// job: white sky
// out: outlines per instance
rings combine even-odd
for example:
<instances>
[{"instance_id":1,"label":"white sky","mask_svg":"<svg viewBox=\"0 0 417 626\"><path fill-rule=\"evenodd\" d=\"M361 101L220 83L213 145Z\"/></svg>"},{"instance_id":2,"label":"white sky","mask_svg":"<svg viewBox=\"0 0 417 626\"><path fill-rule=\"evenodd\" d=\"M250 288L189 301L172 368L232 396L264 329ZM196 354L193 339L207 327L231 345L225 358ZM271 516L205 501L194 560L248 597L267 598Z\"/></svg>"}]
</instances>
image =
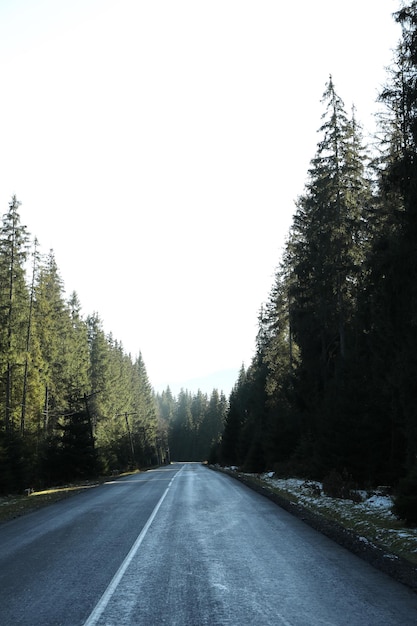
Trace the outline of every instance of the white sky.
<instances>
[{"instance_id":1,"label":"white sky","mask_svg":"<svg viewBox=\"0 0 417 626\"><path fill-rule=\"evenodd\" d=\"M46 254L52 247L67 293L78 292L84 315L97 311L104 325L134 358L141 350L151 382L158 391L170 385L175 394L181 385L192 389L191 379L211 375L209 393L213 386L230 392L223 370L238 370L243 362L249 366L253 354L259 309L268 296L294 210L294 201L303 189L310 160L316 149L322 109L320 100L330 72L348 111L353 103L366 130L372 130L376 96L385 78L400 31L390 15L399 8L397 0L299 0L295 3L273 0L0 0L0 214L4 214L14 193L22 203L21 218Z\"/></svg>"}]
</instances>

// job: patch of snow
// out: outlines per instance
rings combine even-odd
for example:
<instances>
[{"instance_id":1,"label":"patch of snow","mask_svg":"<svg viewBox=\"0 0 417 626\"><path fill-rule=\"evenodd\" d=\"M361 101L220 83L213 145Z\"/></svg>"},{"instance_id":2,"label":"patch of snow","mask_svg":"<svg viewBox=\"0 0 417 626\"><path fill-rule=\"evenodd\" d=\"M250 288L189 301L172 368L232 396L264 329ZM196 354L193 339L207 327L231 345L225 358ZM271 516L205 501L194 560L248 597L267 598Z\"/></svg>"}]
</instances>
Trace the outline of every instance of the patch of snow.
<instances>
[{"instance_id":1,"label":"patch of snow","mask_svg":"<svg viewBox=\"0 0 417 626\"><path fill-rule=\"evenodd\" d=\"M294 496L297 502L306 507L327 514L331 511L340 519L349 520L361 534L360 538L362 542L372 544L370 540L363 536L367 531L376 532L376 538L383 543L388 540L388 546L393 541L402 540L406 542L408 551L417 553L417 528L396 528L398 521L396 517L392 512L393 500L391 496L380 491L368 496L366 491L357 492L361 496L362 502L355 502L348 500L332 498L324 495L322 489L322 484L316 481L293 478L276 478L273 470L254 475L267 485L274 487L289 495ZM239 470L234 465L228 469ZM382 526L378 529L378 519ZM255 476L248 472L247 476ZM391 523L395 526L390 528Z\"/></svg>"},{"instance_id":2,"label":"patch of snow","mask_svg":"<svg viewBox=\"0 0 417 626\"><path fill-rule=\"evenodd\" d=\"M389 509L393 506L393 502L390 496L385 496L373 494L370 498L366 499L365 504L371 507L381 509Z\"/></svg>"}]
</instances>

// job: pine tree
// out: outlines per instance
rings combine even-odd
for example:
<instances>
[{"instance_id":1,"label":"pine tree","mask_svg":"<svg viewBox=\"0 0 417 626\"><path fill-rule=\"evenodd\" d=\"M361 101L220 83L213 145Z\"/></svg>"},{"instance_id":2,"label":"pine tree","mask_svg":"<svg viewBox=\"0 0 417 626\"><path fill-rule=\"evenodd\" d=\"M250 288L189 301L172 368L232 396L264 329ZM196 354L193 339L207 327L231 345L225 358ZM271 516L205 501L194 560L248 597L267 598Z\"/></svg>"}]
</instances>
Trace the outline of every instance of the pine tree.
<instances>
[{"instance_id":1,"label":"pine tree","mask_svg":"<svg viewBox=\"0 0 417 626\"><path fill-rule=\"evenodd\" d=\"M204 460L208 455L208 447L204 439L202 428L206 415L208 407L208 400L207 395L200 390L199 390L193 395L191 404L192 422L192 428L193 432L192 439L191 460Z\"/></svg>"},{"instance_id":2,"label":"pine tree","mask_svg":"<svg viewBox=\"0 0 417 626\"><path fill-rule=\"evenodd\" d=\"M13 430L16 421L20 419L20 406L21 402L25 356L26 338L25 332L28 316L29 301L25 278L24 264L27 257L28 234L25 226L20 225L19 210L20 203L14 195L9 205L9 211L3 217L3 222L0 232L0 363L3 423L6 431Z\"/></svg>"},{"instance_id":3,"label":"pine tree","mask_svg":"<svg viewBox=\"0 0 417 626\"><path fill-rule=\"evenodd\" d=\"M170 427L169 435L171 458L177 461L189 461L193 460L193 444L194 432L192 410L192 396L187 390L181 389L177 399L175 416Z\"/></svg>"},{"instance_id":4,"label":"pine tree","mask_svg":"<svg viewBox=\"0 0 417 626\"><path fill-rule=\"evenodd\" d=\"M41 265L35 289L35 299L33 312L42 358L43 366L41 374L44 394L44 431L53 429L60 414L68 409L73 392L70 387L68 371L69 346L68 341L71 325L70 314L64 296L64 288L55 259L53 252L51 251L45 263Z\"/></svg>"},{"instance_id":5,"label":"pine tree","mask_svg":"<svg viewBox=\"0 0 417 626\"><path fill-rule=\"evenodd\" d=\"M68 387L71 391L71 400L76 404L84 395L89 393L89 377L90 361L87 324L83 319L81 313L81 305L77 294L73 291L68 302L69 318L68 338L67 342L68 346L67 350L68 354L67 363L67 381Z\"/></svg>"},{"instance_id":6,"label":"pine tree","mask_svg":"<svg viewBox=\"0 0 417 626\"><path fill-rule=\"evenodd\" d=\"M260 316L260 331L258 337L262 344L262 358L266 368L267 420L265 428L264 445L267 465L274 468L284 467L292 456L301 436L301 426L299 414L300 401L296 398L297 380L297 373L300 366L300 360L299 349L293 337L290 313L291 305L289 296L291 275L286 267L285 256L276 274L275 281L269 299Z\"/></svg>"},{"instance_id":7,"label":"pine tree","mask_svg":"<svg viewBox=\"0 0 417 626\"><path fill-rule=\"evenodd\" d=\"M36 328L34 321L34 310L35 286L40 257L38 249L38 240L35 238L32 256L32 273L29 290L29 297L28 316L26 324L26 333L22 397L20 423L20 432L23 437L26 434L29 427L32 432L36 429L39 434L40 421L42 410L42 398L40 372L42 369L42 362Z\"/></svg>"},{"instance_id":8,"label":"pine tree","mask_svg":"<svg viewBox=\"0 0 417 626\"><path fill-rule=\"evenodd\" d=\"M374 228L375 234L373 247L369 260L369 272L364 299L361 303L362 320L368 320L362 353L368 354L369 386L373 396L368 400L369 430L375 427L379 445L374 454L374 464L384 469L387 480L394 482L414 466L417 453L417 421L415 416L417 360L415 349L417 341L417 256L415 244L417 237L417 87L416 83L417 65L417 2L406 2L394 16L402 28L402 36L396 51L395 62L389 73L389 80L379 99L385 106L385 114L382 119L383 143L384 150L379 179L379 200Z\"/></svg>"},{"instance_id":9,"label":"pine tree","mask_svg":"<svg viewBox=\"0 0 417 626\"><path fill-rule=\"evenodd\" d=\"M266 385L266 391L271 398L282 398L289 390L296 370L299 363L299 350L297 345L294 341L290 314L291 306L289 293L291 277L285 269L285 257L276 275L274 284L267 302L261 311L259 319L259 330L258 339L262 344L263 359L268 369Z\"/></svg>"},{"instance_id":10,"label":"pine tree","mask_svg":"<svg viewBox=\"0 0 417 626\"><path fill-rule=\"evenodd\" d=\"M242 430L247 418L247 412L245 392L246 392L247 373L243 364L240 370L238 379L231 392L229 399L229 405L225 420L224 432L223 432L219 454L222 464L227 465L241 465L243 460L240 449L240 443L242 435Z\"/></svg>"},{"instance_id":11,"label":"pine tree","mask_svg":"<svg viewBox=\"0 0 417 626\"><path fill-rule=\"evenodd\" d=\"M199 429L199 437L201 444L200 460L204 460L210 458L211 462L217 462L217 457L214 461L213 455L217 456L221 437L223 433L227 410L228 403L224 394L219 392L217 389L213 389L204 413L204 417Z\"/></svg>"},{"instance_id":12,"label":"pine tree","mask_svg":"<svg viewBox=\"0 0 417 626\"><path fill-rule=\"evenodd\" d=\"M169 386L161 393L157 393L155 399L158 417L158 429L163 443L164 457L165 462L169 463L171 459L170 440L169 434L170 432L170 426L174 420L176 407L176 402Z\"/></svg>"},{"instance_id":13,"label":"pine tree","mask_svg":"<svg viewBox=\"0 0 417 626\"><path fill-rule=\"evenodd\" d=\"M299 199L290 240L290 261L295 277L290 292L294 336L300 348L306 368L313 366L318 373L315 388L310 389L313 394L320 393L326 388L328 381L340 371L348 349L346 334L346 328L353 316L356 305L358 280L363 260L363 211L370 196L370 184L364 176L364 161L356 122L347 118L342 101L336 93L331 77L323 97L326 107L320 131L324 138L319 142L317 153L312 162L305 194Z\"/></svg>"},{"instance_id":14,"label":"pine tree","mask_svg":"<svg viewBox=\"0 0 417 626\"><path fill-rule=\"evenodd\" d=\"M110 347L103 329L102 322L97 313L88 316L86 321L89 351L89 371L88 376L92 395L90 401L91 412L94 417L94 427L103 420L110 417L114 412L114 398L109 397L111 390L110 357Z\"/></svg>"},{"instance_id":15,"label":"pine tree","mask_svg":"<svg viewBox=\"0 0 417 626\"><path fill-rule=\"evenodd\" d=\"M152 388L148 376L145 364L141 352L133 365L132 371L133 375L132 381L134 398L133 403L135 415L133 421L133 429L141 450L141 463L148 466L154 463L161 464L162 459L165 455L165 451L168 445L167 440L163 437L163 433L158 430L158 426L156 404Z\"/></svg>"},{"instance_id":16,"label":"pine tree","mask_svg":"<svg viewBox=\"0 0 417 626\"><path fill-rule=\"evenodd\" d=\"M62 481L70 481L76 479L83 479L95 477L98 472L98 468L97 457L92 436L89 417L86 411L76 411L64 416L62 425L60 427L62 434L54 459L56 464L54 471L55 480Z\"/></svg>"}]
</instances>

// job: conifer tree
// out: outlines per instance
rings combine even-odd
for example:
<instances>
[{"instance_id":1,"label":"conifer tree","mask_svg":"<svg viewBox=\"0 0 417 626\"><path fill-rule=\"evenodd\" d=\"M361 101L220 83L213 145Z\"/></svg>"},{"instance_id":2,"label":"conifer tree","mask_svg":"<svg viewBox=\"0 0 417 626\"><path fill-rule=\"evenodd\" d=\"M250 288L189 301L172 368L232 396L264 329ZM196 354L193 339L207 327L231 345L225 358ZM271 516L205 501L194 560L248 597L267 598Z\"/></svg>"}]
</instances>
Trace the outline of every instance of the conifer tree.
<instances>
[{"instance_id":1,"label":"conifer tree","mask_svg":"<svg viewBox=\"0 0 417 626\"><path fill-rule=\"evenodd\" d=\"M39 342L43 365L41 374L44 394L44 430L53 429L59 415L67 410L72 393L69 380L67 363L69 356L68 339L71 325L69 311L64 296L64 289L53 251L50 251L45 263L41 265L35 289L35 298L33 314Z\"/></svg>"},{"instance_id":2,"label":"conifer tree","mask_svg":"<svg viewBox=\"0 0 417 626\"><path fill-rule=\"evenodd\" d=\"M368 430L376 430L379 445L374 454L374 465L385 472L386 480L394 482L414 466L417 453L417 422L415 414L417 395L415 380L417 373L416 347L417 341L417 325L415 313L417 309L417 256L415 243L417 239L417 87L416 83L417 65L417 2L404 2L395 16L403 31L396 51L394 65L390 70L388 82L379 99L386 106L382 122L384 154L380 170L378 210L374 219L375 238L369 261L369 275L361 306L361 313L366 331L363 341L363 353L367 356L369 387L371 393Z\"/></svg>"},{"instance_id":3,"label":"conifer tree","mask_svg":"<svg viewBox=\"0 0 417 626\"><path fill-rule=\"evenodd\" d=\"M89 379L91 394L90 404L95 426L103 420L110 417L114 412L114 398L110 397L111 389L110 356L110 347L103 327L102 322L97 313L88 316L86 321L89 350Z\"/></svg>"},{"instance_id":4,"label":"conifer tree","mask_svg":"<svg viewBox=\"0 0 417 626\"><path fill-rule=\"evenodd\" d=\"M161 393L157 393L155 399L158 417L158 429L161 435L161 439L163 443L165 455L164 456L166 463L169 463L171 459L170 442L169 435L170 427L175 415L176 402L169 386Z\"/></svg>"},{"instance_id":5,"label":"conifer tree","mask_svg":"<svg viewBox=\"0 0 417 626\"><path fill-rule=\"evenodd\" d=\"M247 378L247 373L243 364L240 370L238 379L232 390L229 399L229 405L225 420L225 425L222 437L219 455L222 463L226 465L240 465L243 461L240 451L240 442L242 435L242 429L247 417L247 408L245 405L245 394Z\"/></svg>"},{"instance_id":6,"label":"conifer tree","mask_svg":"<svg viewBox=\"0 0 417 626\"><path fill-rule=\"evenodd\" d=\"M323 136L311 166L305 193L298 202L290 240L290 260L295 278L290 291L294 335L300 347L304 364L309 370L312 366L318 373L315 385L311 390L312 394L321 393L343 364L347 350L346 327L355 311L358 279L363 261L363 223L362 214L370 195L370 185L364 175L363 156L356 123L348 119L342 101L335 90L331 77L322 98L326 107L320 132Z\"/></svg>"},{"instance_id":7,"label":"conifer tree","mask_svg":"<svg viewBox=\"0 0 417 626\"><path fill-rule=\"evenodd\" d=\"M26 335L25 331L28 317L29 299L25 279L24 265L27 255L28 234L25 226L21 226L19 211L20 203L14 195L9 205L9 210L3 217L3 222L0 232L0 379L2 400L1 404L2 408L3 421L6 431L13 429L20 417L20 407L22 395L26 340Z\"/></svg>"},{"instance_id":8,"label":"conifer tree","mask_svg":"<svg viewBox=\"0 0 417 626\"><path fill-rule=\"evenodd\" d=\"M133 423L133 429L142 453L141 463L145 465L149 465L153 462L159 464L165 455L164 451L168 445L166 439L163 439L163 433L158 431L157 413L155 400L153 392L148 376L145 364L141 352L132 366L132 372L133 376L132 381L134 398L133 403L134 414Z\"/></svg>"},{"instance_id":9,"label":"conifer tree","mask_svg":"<svg viewBox=\"0 0 417 626\"><path fill-rule=\"evenodd\" d=\"M171 422L174 417L175 409L175 399L173 395L169 386L161 393L156 394L157 405L160 418L168 424Z\"/></svg>"},{"instance_id":10,"label":"conifer tree","mask_svg":"<svg viewBox=\"0 0 417 626\"><path fill-rule=\"evenodd\" d=\"M216 389L213 389L205 409L203 420L200 426L199 433L199 437L201 444L201 448L200 459L207 459L215 451L216 456L218 453L218 448L224 428L227 410L227 401L225 395Z\"/></svg>"},{"instance_id":11,"label":"conifer tree","mask_svg":"<svg viewBox=\"0 0 417 626\"><path fill-rule=\"evenodd\" d=\"M322 125L319 130L322 136L312 162L304 194L299 198L288 245L286 260L288 264L288 298L290 310L292 345L296 344L300 353L295 394L302 427L301 437L313 437L321 446L328 440L339 408L331 407L331 398L339 395L333 393L337 386L341 391L346 382L346 364L355 349L354 323L365 255L366 233L364 216L371 198L371 184L365 172L365 157L359 128L355 118L349 119L345 111L343 102L336 92L332 78L330 78L323 96L324 109ZM322 411L325 398L329 404L327 412Z\"/></svg>"},{"instance_id":12,"label":"conifer tree","mask_svg":"<svg viewBox=\"0 0 417 626\"><path fill-rule=\"evenodd\" d=\"M68 386L71 391L71 395L75 403L90 392L89 385L89 377L90 361L87 324L83 319L81 313L81 305L77 293L73 291L68 302L69 316L68 348L67 371Z\"/></svg>"},{"instance_id":13,"label":"conifer tree","mask_svg":"<svg viewBox=\"0 0 417 626\"><path fill-rule=\"evenodd\" d=\"M194 435L192 409L192 396L187 390L181 389L177 399L175 416L170 428L169 435L171 458L178 461L196 460L193 457L193 439Z\"/></svg>"},{"instance_id":14,"label":"conifer tree","mask_svg":"<svg viewBox=\"0 0 417 626\"><path fill-rule=\"evenodd\" d=\"M262 358L266 368L267 422L264 435L265 443L265 456L269 466L283 466L291 457L301 436L300 411L300 401L296 398L297 382L297 373L300 366L300 358L298 346L293 337L290 313L291 307L289 296L291 275L285 266L285 255L282 263L276 274L275 281L269 298L260 317L260 335L263 344Z\"/></svg>"},{"instance_id":15,"label":"conifer tree","mask_svg":"<svg viewBox=\"0 0 417 626\"><path fill-rule=\"evenodd\" d=\"M38 249L38 242L35 237L33 248L32 257L32 273L29 290L29 297L28 316L26 324L26 332L23 383L20 422L20 432L23 437L25 435L29 427L32 432L36 429L39 434L39 428L41 423L42 403L42 396L40 374L42 367L42 361L39 344L34 321L34 309L35 287L40 257Z\"/></svg>"}]
</instances>

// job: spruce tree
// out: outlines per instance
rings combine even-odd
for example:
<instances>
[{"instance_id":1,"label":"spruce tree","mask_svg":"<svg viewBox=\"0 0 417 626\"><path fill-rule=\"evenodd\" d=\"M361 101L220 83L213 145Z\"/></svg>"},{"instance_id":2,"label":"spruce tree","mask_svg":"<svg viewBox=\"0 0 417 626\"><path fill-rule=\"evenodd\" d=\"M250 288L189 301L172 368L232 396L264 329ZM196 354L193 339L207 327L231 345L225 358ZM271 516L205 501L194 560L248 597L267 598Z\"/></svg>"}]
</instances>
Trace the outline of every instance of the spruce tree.
<instances>
[{"instance_id":1,"label":"spruce tree","mask_svg":"<svg viewBox=\"0 0 417 626\"><path fill-rule=\"evenodd\" d=\"M222 464L227 465L238 466L242 464L244 460L241 453L240 444L242 436L242 430L247 418L246 396L247 384L247 373L243 364L240 370L238 379L231 392L229 399L229 404L225 420L225 424L219 454Z\"/></svg>"},{"instance_id":2,"label":"spruce tree","mask_svg":"<svg viewBox=\"0 0 417 626\"><path fill-rule=\"evenodd\" d=\"M213 454L218 455L218 448L224 428L227 409L227 401L224 394L219 392L217 389L213 389L205 409L203 420L199 429L199 436L201 448L200 459L205 460L210 457L213 463Z\"/></svg>"},{"instance_id":3,"label":"spruce tree","mask_svg":"<svg viewBox=\"0 0 417 626\"><path fill-rule=\"evenodd\" d=\"M63 283L55 259L54 254L51 250L46 260L41 266L39 272L35 289L35 299L33 313L43 364L41 375L44 399L44 407L43 414L45 431L53 429L60 415L67 410L73 391L70 386L68 371L68 363L70 347L68 342L71 325L69 309L65 301Z\"/></svg>"},{"instance_id":4,"label":"spruce tree","mask_svg":"<svg viewBox=\"0 0 417 626\"><path fill-rule=\"evenodd\" d=\"M71 397L75 403L86 395L91 391L89 387L89 375L90 361L87 324L82 317L81 312L81 305L77 293L73 292L70 297L67 305L69 310L68 346L67 371L67 379Z\"/></svg>"},{"instance_id":5,"label":"spruce tree","mask_svg":"<svg viewBox=\"0 0 417 626\"><path fill-rule=\"evenodd\" d=\"M36 326L34 318L35 287L40 258L37 239L35 238L33 246L32 259L32 268L29 290L29 298L28 315L26 323L26 332L23 382L20 421L20 430L22 437L29 431L39 433L41 421L42 408L42 388L40 376L43 366L38 337L36 331Z\"/></svg>"},{"instance_id":6,"label":"spruce tree","mask_svg":"<svg viewBox=\"0 0 417 626\"><path fill-rule=\"evenodd\" d=\"M301 351L303 361L309 369L312 365L317 373L316 383L310 392L320 394L326 387L328 382L341 368L350 347L347 343L346 328L355 310L357 295L357 286L363 260L363 212L370 196L370 184L364 175L364 161L356 122L348 119L342 101L335 90L331 77L322 96L326 107L320 132L323 136L309 171L309 178L304 195L298 201L289 245L290 259L294 277L290 291L293 332Z\"/></svg>"},{"instance_id":7,"label":"spruce tree","mask_svg":"<svg viewBox=\"0 0 417 626\"><path fill-rule=\"evenodd\" d=\"M20 203L14 195L9 205L9 210L3 217L3 222L0 231L0 366L1 412L3 417L2 421L6 431L12 430L20 420L20 408L23 387L27 324L29 305L29 298L25 280L25 271L24 266L27 256L28 234L25 226L21 225L19 211Z\"/></svg>"},{"instance_id":8,"label":"spruce tree","mask_svg":"<svg viewBox=\"0 0 417 626\"><path fill-rule=\"evenodd\" d=\"M289 295L291 275L287 270L284 257L282 263L276 274L275 281L268 300L260 316L259 322L260 326L259 337L263 344L262 358L266 368L266 390L267 419L265 427L264 443L267 466L284 469L293 454L301 435L300 410L296 395L297 383L297 374L300 363L299 349L293 337L290 312L291 306Z\"/></svg>"},{"instance_id":9,"label":"spruce tree","mask_svg":"<svg viewBox=\"0 0 417 626\"><path fill-rule=\"evenodd\" d=\"M361 302L362 318L372 321L367 325L363 351L368 355L368 368L372 375L369 382L374 395L369 401L369 413L375 424L379 445L374 454L375 464L385 470L387 480L394 482L414 467L417 451L417 422L415 414L417 395L415 380L417 373L417 360L415 348L417 341L417 256L415 243L417 239L417 89L416 81L417 66L417 2L404 2L395 16L403 31L395 55L395 61L380 99L385 106L381 127L384 134L382 145L384 149L380 170L378 211L374 219L375 238L369 260L369 274L366 286L366 301Z\"/></svg>"},{"instance_id":10,"label":"spruce tree","mask_svg":"<svg viewBox=\"0 0 417 626\"><path fill-rule=\"evenodd\" d=\"M163 437L163 433L158 430L157 414L155 398L153 392L148 376L144 360L141 353L132 365L133 404L134 416L132 421L134 433L141 450L141 458L140 460L143 465L160 464L168 444L166 438Z\"/></svg>"},{"instance_id":11,"label":"spruce tree","mask_svg":"<svg viewBox=\"0 0 417 626\"><path fill-rule=\"evenodd\" d=\"M181 389L177 399L175 416L170 426L169 437L170 444L171 458L176 461L187 461L196 460L192 458L193 451L193 446L194 432L192 410L192 396L187 390Z\"/></svg>"},{"instance_id":12,"label":"spruce tree","mask_svg":"<svg viewBox=\"0 0 417 626\"><path fill-rule=\"evenodd\" d=\"M95 420L95 426L102 420L109 417L114 413L114 398L109 396L111 392L110 355L110 347L100 318L97 313L88 316L86 321L89 351L89 371L88 375L90 387L92 395L90 401L91 410Z\"/></svg>"},{"instance_id":13,"label":"spruce tree","mask_svg":"<svg viewBox=\"0 0 417 626\"><path fill-rule=\"evenodd\" d=\"M341 393L347 381L345 364L356 348L354 324L365 255L366 241L365 215L371 198L371 185L365 170L366 161L359 128L355 118L349 118L330 78L323 96L324 107L323 122L319 130L321 137L316 154L312 161L305 193L299 198L288 245L289 280L288 297L290 305L291 335L300 350L300 364L297 370L296 394L303 419L304 436L312 437L322 447L331 439L332 422L338 419L338 407L331 408L331 398L337 398L336 387ZM329 409L323 413L323 403L325 399ZM319 454L323 459L327 453L323 450Z\"/></svg>"}]
</instances>

